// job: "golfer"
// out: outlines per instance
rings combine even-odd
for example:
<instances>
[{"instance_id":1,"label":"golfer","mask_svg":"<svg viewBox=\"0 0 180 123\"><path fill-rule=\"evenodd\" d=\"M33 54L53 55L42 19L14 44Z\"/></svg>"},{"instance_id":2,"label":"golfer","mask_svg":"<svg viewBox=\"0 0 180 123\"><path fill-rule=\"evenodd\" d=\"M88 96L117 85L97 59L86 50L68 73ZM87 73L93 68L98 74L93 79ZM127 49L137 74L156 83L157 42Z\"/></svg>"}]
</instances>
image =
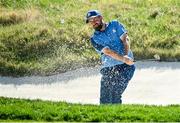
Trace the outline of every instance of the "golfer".
<instances>
[{"instance_id":1,"label":"golfer","mask_svg":"<svg viewBox=\"0 0 180 123\"><path fill-rule=\"evenodd\" d=\"M108 23L103 22L103 17L99 11L97 10L91 10L87 12L86 17L86 23L89 23L94 29L94 33L91 38L91 43L97 52L101 55L102 65L100 72L102 74L100 92L100 104L121 104L122 102L121 97L129 82L134 74L135 68L133 60L133 55L128 42L129 41L128 37L127 32L123 25L116 20L114 20Z\"/></svg>"}]
</instances>

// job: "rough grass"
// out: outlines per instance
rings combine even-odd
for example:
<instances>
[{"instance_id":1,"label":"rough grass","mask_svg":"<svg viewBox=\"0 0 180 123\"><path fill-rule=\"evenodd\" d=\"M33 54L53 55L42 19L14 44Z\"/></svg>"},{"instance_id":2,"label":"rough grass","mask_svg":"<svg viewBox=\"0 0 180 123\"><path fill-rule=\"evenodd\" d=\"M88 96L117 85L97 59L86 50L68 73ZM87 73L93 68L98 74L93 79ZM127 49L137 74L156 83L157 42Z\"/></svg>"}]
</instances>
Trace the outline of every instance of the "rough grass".
<instances>
[{"instance_id":1,"label":"rough grass","mask_svg":"<svg viewBox=\"0 0 180 123\"><path fill-rule=\"evenodd\" d=\"M57 121L80 122L180 122L180 106L178 105L161 106L149 105L129 105L125 104L121 105L90 105L74 104L63 102L52 102L48 101L20 99L8 98L0 97L0 121L9 121L13 122L18 121L44 121L48 122Z\"/></svg>"},{"instance_id":2,"label":"rough grass","mask_svg":"<svg viewBox=\"0 0 180 123\"><path fill-rule=\"evenodd\" d=\"M99 60L98 56L92 47L89 41L89 38L93 31L85 24L84 19L86 12L90 9L97 9L101 11L104 16L104 20L108 22L113 19L116 19L123 23L128 30L131 41L131 47L134 52L135 59L144 59L151 58L157 53L163 61L180 61L180 17L179 11L180 11L180 0L146 0L148 1L140 0L133 1L131 0L113 0L110 4L108 0L67 0L69 1L61 0L18 0L14 1L8 0L0 0L0 75L12 75L16 76L23 75L48 75L55 72L64 72L71 69L75 69L79 67L88 66L92 66L98 64Z\"/></svg>"},{"instance_id":3,"label":"rough grass","mask_svg":"<svg viewBox=\"0 0 180 123\"><path fill-rule=\"evenodd\" d=\"M31 8L24 10L17 10L9 11L6 9L1 8L0 19L0 25L2 26L6 26L10 25L8 26L15 24L13 25L18 24L25 22L29 22L34 20L40 17L40 14L38 10Z\"/></svg>"}]
</instances>

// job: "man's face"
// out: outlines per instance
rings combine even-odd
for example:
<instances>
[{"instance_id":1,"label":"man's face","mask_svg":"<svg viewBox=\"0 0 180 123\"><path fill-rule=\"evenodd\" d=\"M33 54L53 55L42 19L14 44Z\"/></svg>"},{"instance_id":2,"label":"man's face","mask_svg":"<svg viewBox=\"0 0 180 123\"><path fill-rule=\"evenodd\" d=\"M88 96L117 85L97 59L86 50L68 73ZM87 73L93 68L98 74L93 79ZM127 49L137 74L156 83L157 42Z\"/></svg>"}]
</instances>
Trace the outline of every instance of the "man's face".
<instances>
[{"instance_id":1,"label":"man's face","mask_svg":"<svg viewBox=\"0 0 180 123\"><path fill-rule=\"evenodd\" d=\"M102 17L100 16L96 16L98 17L94 17L89 19L89 23L94 29L99 31L102 27L103 23L102 21Z\"/></svg>"}]
</instances>

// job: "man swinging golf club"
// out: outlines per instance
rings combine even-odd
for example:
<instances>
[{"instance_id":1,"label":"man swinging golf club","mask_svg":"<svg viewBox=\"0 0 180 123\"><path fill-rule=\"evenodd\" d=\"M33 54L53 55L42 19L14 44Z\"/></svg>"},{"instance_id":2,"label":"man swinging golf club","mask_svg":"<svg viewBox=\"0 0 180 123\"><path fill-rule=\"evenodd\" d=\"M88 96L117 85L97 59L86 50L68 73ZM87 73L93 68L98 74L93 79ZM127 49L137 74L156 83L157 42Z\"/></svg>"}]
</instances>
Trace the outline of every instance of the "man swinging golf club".
<instances>
[{"instance_id":1,"label":"man swinging golf club","mask_svg":"<svg viewBox=\"0 0 180 123\"><path fill-rule=\"evenodd\" d=\"M129 82L134 74L135 68L133 60L133 55L128 42L128 38L127 31L123 26L123 25L116 20L114 20L108 23L105 23L102 16L100 12L96 10L91 10L87 12L86 17L86 23L88 23L95 29L94 33L91 38L91 43L97 52L101 55L102 65L100 72L102 75L101 81L100 96L100 104L106 104L110 103L111 104L122 103L121 97Z\"/></svg>"}]
</instances>

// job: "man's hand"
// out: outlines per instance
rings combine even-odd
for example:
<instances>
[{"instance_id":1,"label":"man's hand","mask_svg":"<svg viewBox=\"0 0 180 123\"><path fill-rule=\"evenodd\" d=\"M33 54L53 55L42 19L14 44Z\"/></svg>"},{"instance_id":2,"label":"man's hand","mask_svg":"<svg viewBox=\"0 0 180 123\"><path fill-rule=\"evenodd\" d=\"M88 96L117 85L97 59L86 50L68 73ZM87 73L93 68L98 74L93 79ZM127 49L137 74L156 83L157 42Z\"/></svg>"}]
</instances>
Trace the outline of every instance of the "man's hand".
<instances>
[{"instance_id":1,"label":"man's hand","mask_svg":"<svg viewBox=\"0 0 180 123\"><path fill-rule=\"evenodd\" d=\"M133 59L126 55L124 56L123 57L123 62L129 65L133 65L134 64Z\"/></svg>"}]
</instances>

